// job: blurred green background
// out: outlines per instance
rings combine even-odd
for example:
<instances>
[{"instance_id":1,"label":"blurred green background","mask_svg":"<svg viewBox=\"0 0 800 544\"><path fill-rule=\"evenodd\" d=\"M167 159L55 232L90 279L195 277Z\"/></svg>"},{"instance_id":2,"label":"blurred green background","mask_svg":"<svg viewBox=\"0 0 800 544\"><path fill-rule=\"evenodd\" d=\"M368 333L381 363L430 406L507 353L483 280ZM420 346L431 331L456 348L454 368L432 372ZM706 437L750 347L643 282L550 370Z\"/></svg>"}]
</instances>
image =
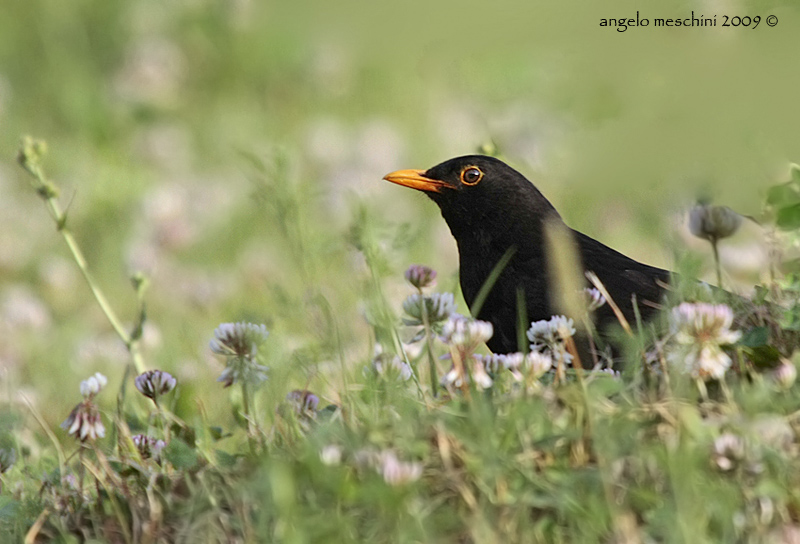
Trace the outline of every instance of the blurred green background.
<instances>
[{"instance_id":1,"label":"blurred green background","mask_svg":"<svg viewBox=\"0 0 800 544\"><path fill-rule=\"evenodd\" d=\"M350 366L368 359L373 345L364 318L371 282L360 246L381 262L388 298L398 305L407 292L400 272L415 261L436 266L444 289L455 288L456 249L436 208L423 195L380 181L385 173L401 168L424 168L490 144L538 185L573 226L641 260L670 268L687 247L707 258L708 246L690 241L681 227L681 209L704 195L746 214L758 215L766 187L786 178L790 161L800 162L800 10L795 0L544 1L454 2L260 2L252 0L155 2L4 0L0 25L0 361L6 399L18 403L23 393L56 425L78 400L78 381L102 370L118 386L127 357L95 304L49 218L13 159L21 136L28 133L49 142L48 172L61 188L70 222L102 287L128 322L134 321L135 297L126 279L135 269L149 273L147 363L174 372L185 388L207 397L220 394L214 379L222 367L209 354L207 342L218 323L242 319L265 323L272 332L271 366L291 368L290 386L326 388L337 342ZM602 28L600 18L637 17L687 17L691 14L761 16L759 28ZM757 279L763 250L755 226L721 250L729 269ZM764 23L768 15L779 17L775 28Z\"/></svg>"}]
</instances>

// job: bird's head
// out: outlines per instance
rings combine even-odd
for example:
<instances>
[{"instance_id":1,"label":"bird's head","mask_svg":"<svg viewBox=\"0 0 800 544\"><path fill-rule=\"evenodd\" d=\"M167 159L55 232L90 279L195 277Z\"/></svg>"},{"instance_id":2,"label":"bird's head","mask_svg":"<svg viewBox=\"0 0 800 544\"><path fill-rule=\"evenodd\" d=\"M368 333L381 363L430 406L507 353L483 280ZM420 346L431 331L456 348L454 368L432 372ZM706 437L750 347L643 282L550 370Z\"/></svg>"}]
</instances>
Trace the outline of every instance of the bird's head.
<instances>
[{"instance_id":1,"label":"bird's head","mask_svg":"<svg viewBox=\"0 0 800 544\"><path fill-rule=\"evenodd\" d=\"M448 160L427 170L401 170L385 175L384 180L425 192L439 206L446 221L453 231L491 225L510 225L520 221L525 223L559 217L557 212L547 199L521 174L503 162L492 157L480 155L469 155Z\"/></svg>"}]
</instances>

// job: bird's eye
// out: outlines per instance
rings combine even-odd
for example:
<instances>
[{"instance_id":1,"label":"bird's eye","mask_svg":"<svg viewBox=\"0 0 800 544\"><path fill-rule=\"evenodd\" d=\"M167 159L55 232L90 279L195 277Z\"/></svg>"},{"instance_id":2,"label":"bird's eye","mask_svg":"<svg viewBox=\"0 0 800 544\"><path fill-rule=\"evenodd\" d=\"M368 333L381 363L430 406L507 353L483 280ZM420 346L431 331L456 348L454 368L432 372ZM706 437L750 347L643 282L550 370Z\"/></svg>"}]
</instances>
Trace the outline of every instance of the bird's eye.
<instances>
[{"instance_id":1,"label":"bird's eye","mask_svg":"<svg viewBox=\"0 0 800 544\"><path fill-rule=\"evenodd\" d=\"M471 186L475 185L480 182L483 176L483 172L476 167L470 166L461 171L461 180L463 184Z\"/></svg>"}]
</instances>

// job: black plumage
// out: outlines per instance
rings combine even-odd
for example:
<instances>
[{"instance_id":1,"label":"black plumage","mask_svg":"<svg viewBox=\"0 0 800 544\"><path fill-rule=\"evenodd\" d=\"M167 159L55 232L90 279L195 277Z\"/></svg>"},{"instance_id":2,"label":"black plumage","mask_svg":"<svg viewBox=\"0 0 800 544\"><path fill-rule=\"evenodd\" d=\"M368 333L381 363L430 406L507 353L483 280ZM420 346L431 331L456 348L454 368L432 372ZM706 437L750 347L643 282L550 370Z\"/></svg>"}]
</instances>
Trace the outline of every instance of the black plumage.
<instances>
[{"instance_id":1,"label":"black plumage","mask_svg":"<svg viewBox=\"0 0 800 544\"><path fill-rule=\"evenodd\" d=\"M549 254L545 238L545 222L563 225L561 217L552 205L528 179L502 161L488 156L472 155L451 159L425 171L403 170L384 176L386 180L423 191L437 204L457 243L460 257L460 281L463 294L471 309L480 290L497 264L512 247L511 258L494 283L476 317L492 322L495 332L487 346L496 354L518 350L518 291L522 291L528 321L548 319L555 313L553 278L547 261ZM640 315L646 320L658 306L670 276L668 271L640 263L581 233L564 226L564 230L573 236L578 256L585 270L596 274L629 322L635 323L633 296L637 299ZM617 320L608 304L596 311L595 322L601 331Z\"/></svg>"}]
</instances>

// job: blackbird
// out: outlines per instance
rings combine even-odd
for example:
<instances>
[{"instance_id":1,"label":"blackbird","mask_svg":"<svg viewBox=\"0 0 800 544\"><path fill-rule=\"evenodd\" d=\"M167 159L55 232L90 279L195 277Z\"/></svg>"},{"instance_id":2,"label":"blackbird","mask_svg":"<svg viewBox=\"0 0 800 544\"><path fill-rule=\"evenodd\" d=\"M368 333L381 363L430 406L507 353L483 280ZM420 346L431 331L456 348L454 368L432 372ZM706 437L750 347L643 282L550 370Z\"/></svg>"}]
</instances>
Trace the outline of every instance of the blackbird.
<instances>
[{"instance_id":1,"label":"blackbird","mask_svg":"<svg viewBox=\"0 0 800 544\"><path fill-rule=\"evenodd\" d=\"M659 306L670 275L668 271L638 262L586 235L566 227L553 205L521 174L500 160L488 156L472 155L452 159L426 170L401 170L385 175L384 180L422 191L437 204L457 243L460 260L460 283L465 300L473 312L478 293L502 258L509 259L492 285L475 317L493 323L494 334L487 344L494 353L514 352L519 349L518 328L519 317L518 301L524 300L527 321L547 320L558 310L555 298L555 280L547 258L553 258L546 241L546 224L554 224L572 236L577 255L585 271L594 272L628 321L635 324L634 299L643 320L651 317ZM603 331L611 324L618 321L610 305L606 304L597 310L594 317L598 330Z\"/></svg>"}]
</instances>

